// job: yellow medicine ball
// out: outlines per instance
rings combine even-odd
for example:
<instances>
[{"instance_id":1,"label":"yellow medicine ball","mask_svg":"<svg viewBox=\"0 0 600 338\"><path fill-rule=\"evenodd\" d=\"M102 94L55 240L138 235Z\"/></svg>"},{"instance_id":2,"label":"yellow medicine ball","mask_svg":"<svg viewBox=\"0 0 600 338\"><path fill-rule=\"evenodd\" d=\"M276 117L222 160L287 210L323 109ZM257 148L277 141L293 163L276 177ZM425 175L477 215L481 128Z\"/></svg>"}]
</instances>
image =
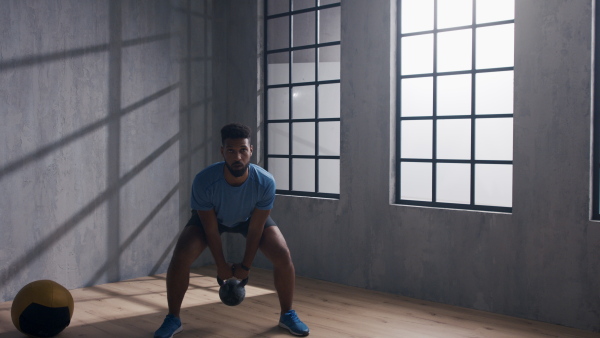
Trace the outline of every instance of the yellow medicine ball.
<instances>
[{"instance_id":1,"label":"yellow medicine ball","mask_svg":"<svg viewBox=\"0 0 600 338\"><path fill-rule=\"evenodd\" d=\"M68 290L61 285L51 280L39 280L28 284L19 291L13 301L11 309L11 315L13 323L18 330L25 334L35 337L52 337L56 335L69 325L73 314L74 306L74 302L72 296Z\"/></svg>"}]
</instances>

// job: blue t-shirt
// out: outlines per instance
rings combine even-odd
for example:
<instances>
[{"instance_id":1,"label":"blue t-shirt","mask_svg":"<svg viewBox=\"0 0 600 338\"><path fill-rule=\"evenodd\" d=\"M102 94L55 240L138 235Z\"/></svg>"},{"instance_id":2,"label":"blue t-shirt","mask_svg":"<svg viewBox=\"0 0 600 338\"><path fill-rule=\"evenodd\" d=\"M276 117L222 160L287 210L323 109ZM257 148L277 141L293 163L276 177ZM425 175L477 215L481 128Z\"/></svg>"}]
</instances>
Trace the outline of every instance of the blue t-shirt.
<instances>
[{"instance_id":1,"label":"blue t-shirt","mask_svg":"<svg viewBox=\"0 0 600 338\"><path fill-rule=\"evenodd\" d=\"M192 210L215 210L218 223L228 227L232 227L249 219L254 209L269 210L273 207L276 189L274 177L263 168L254 164L249 164L249 174L247 179L241 186L235 187L228 184L224 176L224 162L219 162L209 166L196 175L192 185L191 206Z\"/></svg>"}]
</instances>

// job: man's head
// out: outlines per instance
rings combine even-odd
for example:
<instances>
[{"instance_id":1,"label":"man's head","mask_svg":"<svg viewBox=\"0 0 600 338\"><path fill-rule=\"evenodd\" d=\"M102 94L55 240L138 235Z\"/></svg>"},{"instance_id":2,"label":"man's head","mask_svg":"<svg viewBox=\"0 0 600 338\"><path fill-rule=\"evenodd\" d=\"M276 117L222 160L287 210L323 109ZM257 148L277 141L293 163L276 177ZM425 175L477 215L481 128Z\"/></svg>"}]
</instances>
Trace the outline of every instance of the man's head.
<instances>
[{"instance_id":1,"label":"man's head","mask_svg":"<svg viewBox=\"0 0 600 338\"><path fill-rule=\"evenodd\" d=\"M253 147L250 143L251 137L251 129L247 126L237 123L232 123L224 126L221 130L221 136L222 140L221 153L225 162L225 165L229 172L235 177L242 177L247 171L253 151Z\"/></svg>"},{"instance_id":2,"label":"man's head","mask_svg":"<svg viewBox=\"0 0 600 338\"><path fill-rule=\"evenodd\" d=\"M248 143L250 144L251 138L251 134L252 130L248 126L238 123L231 123L222 127L221 132L222 145L225 145L225 140L229 138L232 139L248 139Z\"/></svg>"}]
</instances>

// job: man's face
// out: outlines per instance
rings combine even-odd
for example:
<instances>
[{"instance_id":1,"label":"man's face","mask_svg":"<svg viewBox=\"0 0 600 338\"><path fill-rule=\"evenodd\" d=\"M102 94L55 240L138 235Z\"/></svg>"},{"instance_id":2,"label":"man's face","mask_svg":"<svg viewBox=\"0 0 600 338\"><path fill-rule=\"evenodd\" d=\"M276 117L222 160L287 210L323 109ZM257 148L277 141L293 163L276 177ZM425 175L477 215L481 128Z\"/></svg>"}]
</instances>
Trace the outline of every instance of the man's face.
<instances>
[{"instance_id":1,"label":"man's face","mask_svg":"<svg viewBox=\"0 0 600 338\"><path fill-rule=\"evenodd\" d=\"M224 143L221 148L221 152L225 162L225 165L231 174L235 177L240 177L245 174L249 165L253 149L247 138L228 139L230 138L224 140Z\"/></svg>"}]
</instances>

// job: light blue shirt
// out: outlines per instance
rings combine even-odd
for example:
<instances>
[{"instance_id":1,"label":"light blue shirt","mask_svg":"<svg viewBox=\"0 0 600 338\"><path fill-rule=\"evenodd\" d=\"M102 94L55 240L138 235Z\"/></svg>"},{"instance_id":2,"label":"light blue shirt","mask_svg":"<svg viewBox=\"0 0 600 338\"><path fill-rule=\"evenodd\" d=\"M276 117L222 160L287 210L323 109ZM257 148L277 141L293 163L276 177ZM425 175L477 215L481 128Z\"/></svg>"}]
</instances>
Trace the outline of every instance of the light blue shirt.
<instances>
[{"instance_id":1,"label":"light blue shirt","mask_svg":"<svg viewBox=\"0 0 600 338\"><path fill-rule=\"evenodd\" d=\"M235 187L228 184L224 176L224 162L219 162L209 166L196 175L192 185L191 206L192 210L209 210L214 209L219 224L229 227L233 227L249 219L254 209L269 210L273 208L276 188L273 176L259 165L249 164L249 174L247 179L241 186Z\"/></svg>"}]
</instances>

